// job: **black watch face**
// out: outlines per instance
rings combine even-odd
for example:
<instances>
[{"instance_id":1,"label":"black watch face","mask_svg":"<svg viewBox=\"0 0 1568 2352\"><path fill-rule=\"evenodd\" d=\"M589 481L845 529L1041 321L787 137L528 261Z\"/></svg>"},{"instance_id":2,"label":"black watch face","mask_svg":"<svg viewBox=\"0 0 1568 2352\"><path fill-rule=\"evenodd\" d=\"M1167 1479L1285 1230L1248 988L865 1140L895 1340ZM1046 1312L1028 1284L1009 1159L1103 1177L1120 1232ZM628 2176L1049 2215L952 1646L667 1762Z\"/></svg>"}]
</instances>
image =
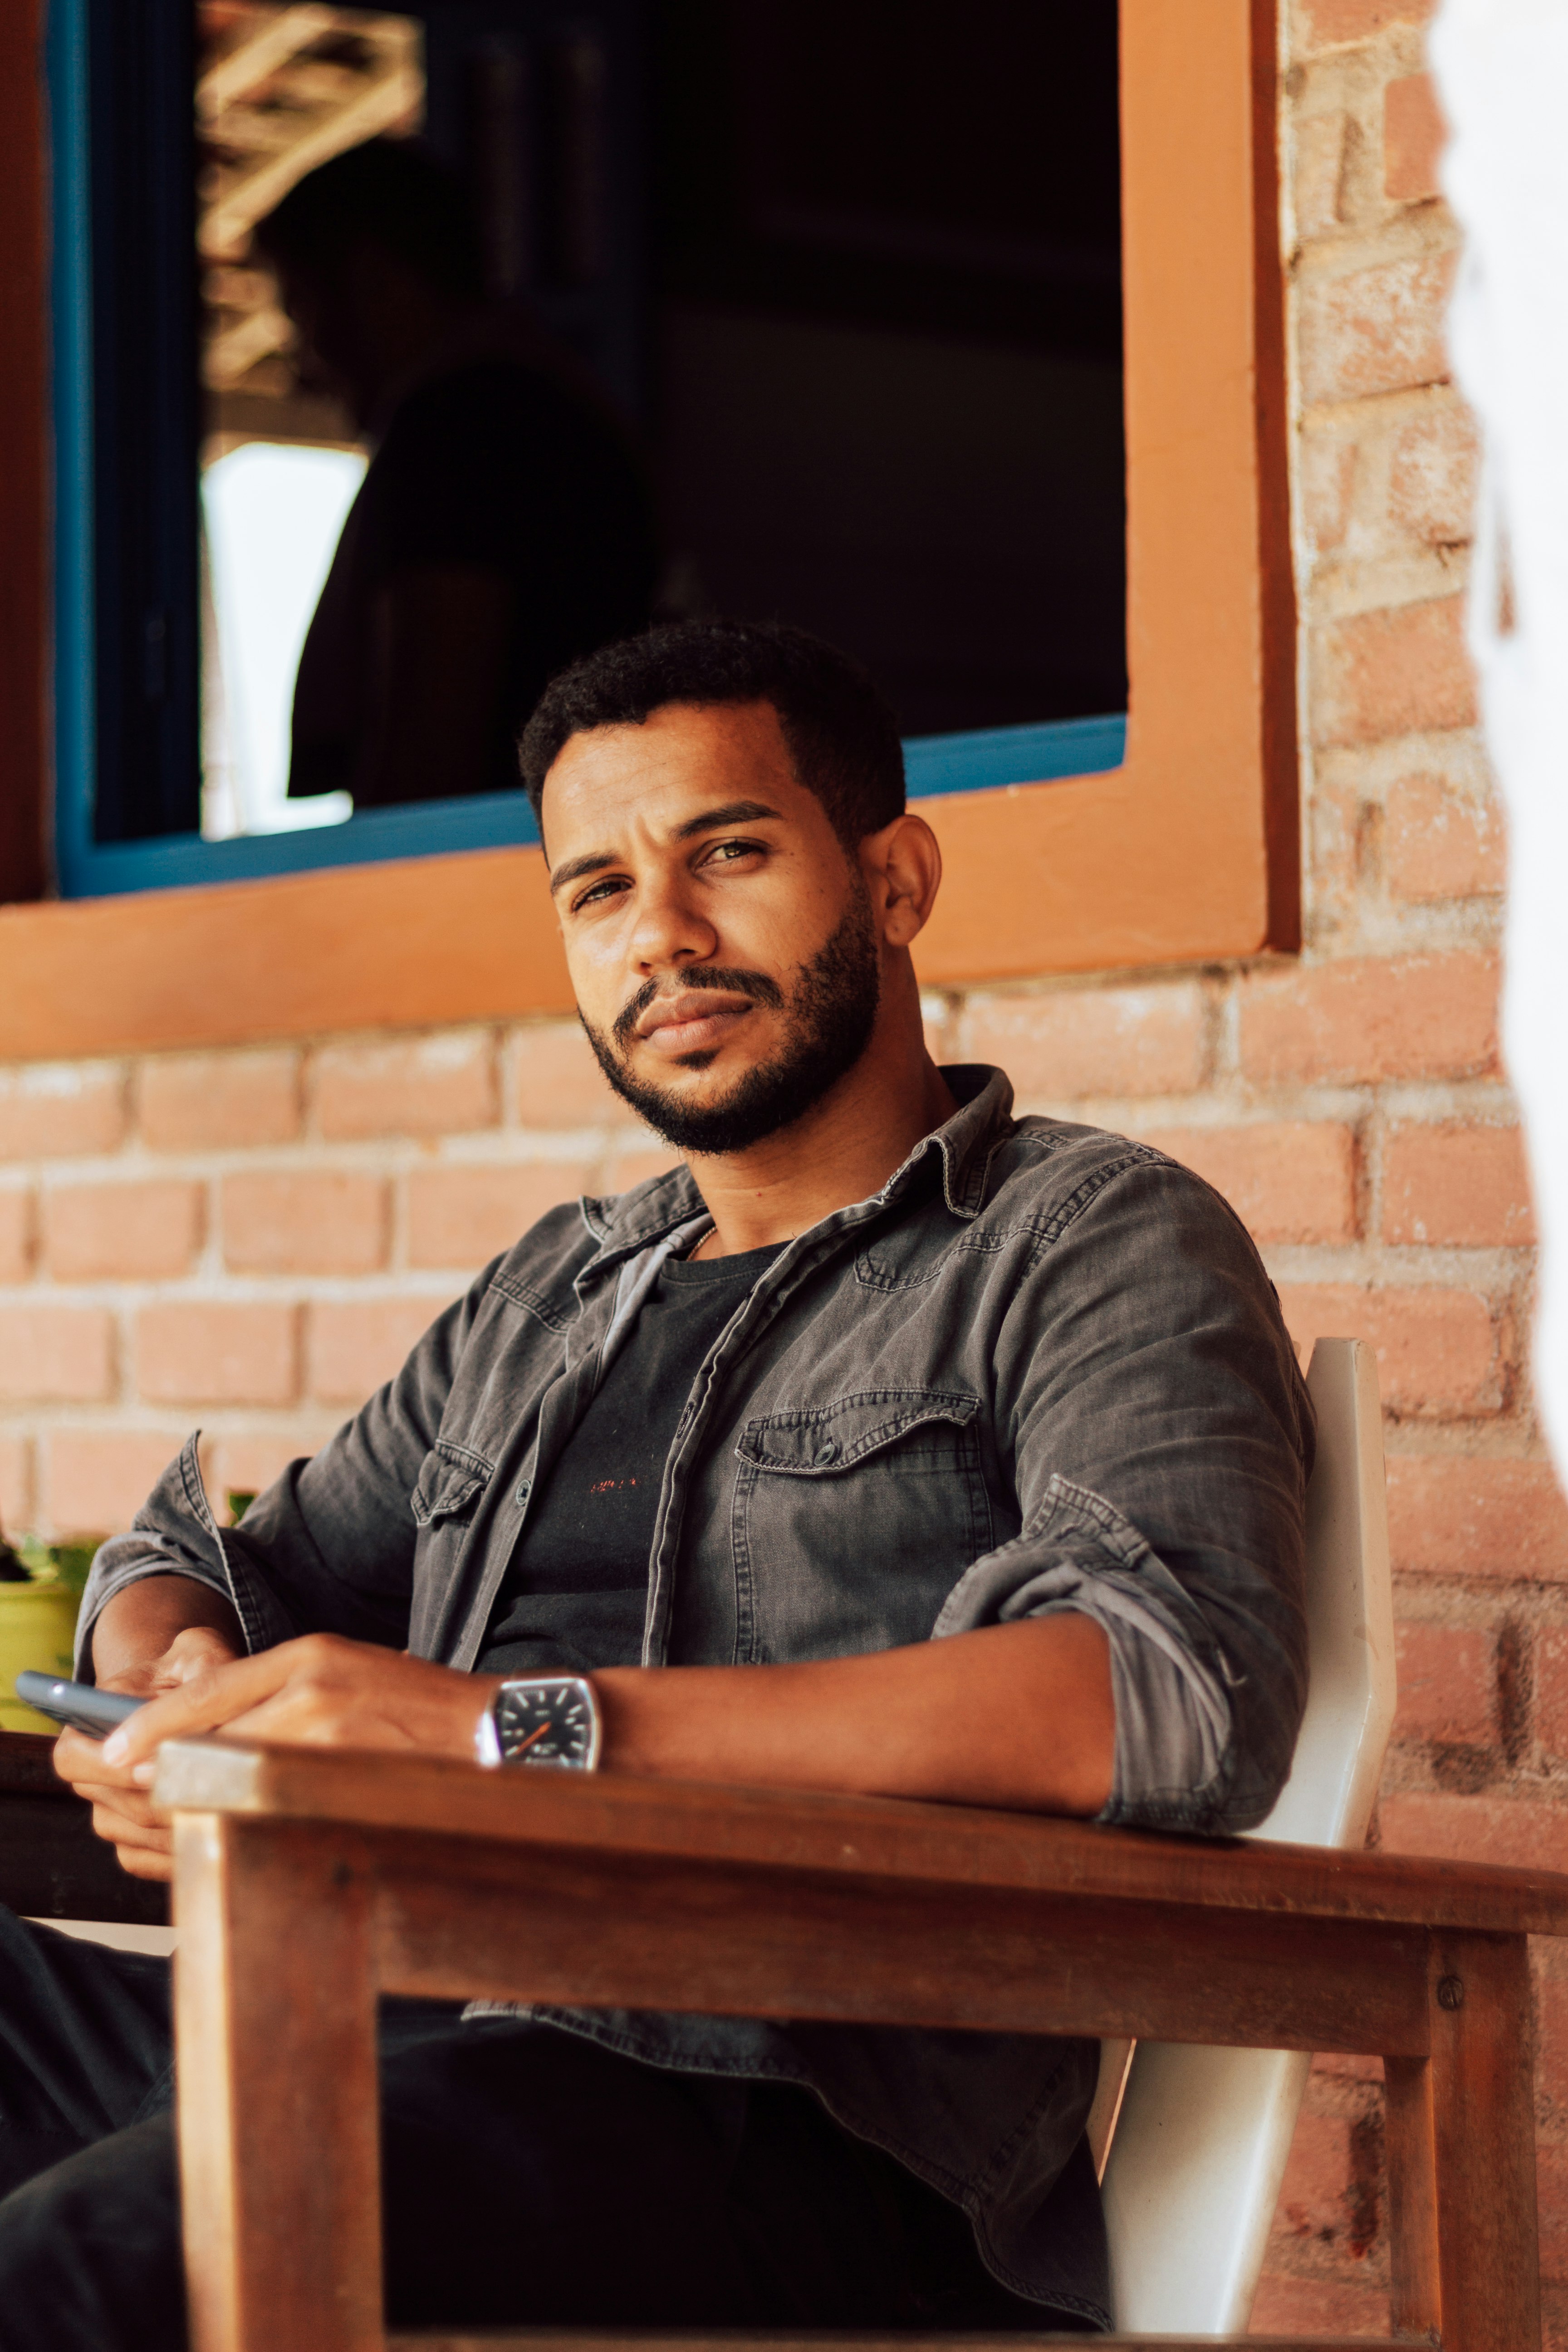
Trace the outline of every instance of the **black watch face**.
<instances>
[{"instance_id":1,"label":"black watch face","mask_svg":"<svg viewBox=\"0 0 1568 2352\"><path fill-rule=\"evenodd\" d=\"M594 1724L588 1698L582 1685L574 1682L553 1685L530 1685L504 1689L498 1695L494 1710L501 1757L508 1765L521 1763L586 1769L593 1759Z\"/></svg>"}]
</instances>

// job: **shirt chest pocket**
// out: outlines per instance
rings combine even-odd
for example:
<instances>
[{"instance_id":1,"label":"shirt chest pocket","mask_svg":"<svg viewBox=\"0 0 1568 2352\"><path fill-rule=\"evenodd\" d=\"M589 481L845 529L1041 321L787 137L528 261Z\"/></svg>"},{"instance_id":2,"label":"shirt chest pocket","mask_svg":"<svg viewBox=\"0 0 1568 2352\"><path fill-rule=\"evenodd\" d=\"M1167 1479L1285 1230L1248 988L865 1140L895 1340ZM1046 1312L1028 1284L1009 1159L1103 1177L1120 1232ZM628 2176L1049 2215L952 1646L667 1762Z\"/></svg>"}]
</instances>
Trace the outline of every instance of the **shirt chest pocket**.
<instances>
[{"instance_id":1,"label":"shirt chest pocket","mask_svg":"<svg viewBox=\"0 0 1568 2352\"><path fill-rule=\"evenodd\" d=\"M451 1570L460 1556L478 1509L493 1475L493 1465L483 1456L448 1441L439 1440L424 1460L409 1502L417 1528L416 1577Z\"/></svg>"},{"instance_id":2,"label":"shirt chest pocket","mask_svg":"<svg viewBox=\"0 0 1568 2352\"><path fill-rule=\"evenodd\" d=\"M992 1546L992 1515L980 1457L977 1398L960 1392L883 1389L748 1420L739 1435L731 1516L740 1656L760 1661L864 1653L928 1637L942 1601L966 1567Z\"/></svg>"}]
</instances>

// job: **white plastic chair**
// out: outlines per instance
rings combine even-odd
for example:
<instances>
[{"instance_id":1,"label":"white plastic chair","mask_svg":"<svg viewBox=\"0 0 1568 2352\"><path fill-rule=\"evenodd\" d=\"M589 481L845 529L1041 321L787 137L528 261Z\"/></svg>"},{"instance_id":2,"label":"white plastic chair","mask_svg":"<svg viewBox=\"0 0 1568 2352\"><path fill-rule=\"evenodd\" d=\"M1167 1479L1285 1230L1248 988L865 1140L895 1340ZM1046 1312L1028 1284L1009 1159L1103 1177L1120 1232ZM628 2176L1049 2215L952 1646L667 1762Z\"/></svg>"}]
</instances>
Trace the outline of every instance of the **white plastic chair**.
<instances>
[{"instance_id":1,"label":"white plastic chair","mask_svg":"<svg viewBox=\"0 0 1568 2352\"><path fill-rule=\"evenodd\" d=\"M1152 2043L1106 2045L1090 2144L1110 2137L1102 2179L1116 2324L1121 2330L1226 2335L1246 2330L1311 2061L1309 2053ZM1358 1848L1364 1843L1394 1713L1395 1678L1382 1433L1374 1356L1365 1342L1332 1338L1316 1343L1307 1379L1318 1417L1317 1453L1307 1500L1308 1702L1290 1777L1258 1837L1325 1847Z\"/></svg>"}]
</instances>

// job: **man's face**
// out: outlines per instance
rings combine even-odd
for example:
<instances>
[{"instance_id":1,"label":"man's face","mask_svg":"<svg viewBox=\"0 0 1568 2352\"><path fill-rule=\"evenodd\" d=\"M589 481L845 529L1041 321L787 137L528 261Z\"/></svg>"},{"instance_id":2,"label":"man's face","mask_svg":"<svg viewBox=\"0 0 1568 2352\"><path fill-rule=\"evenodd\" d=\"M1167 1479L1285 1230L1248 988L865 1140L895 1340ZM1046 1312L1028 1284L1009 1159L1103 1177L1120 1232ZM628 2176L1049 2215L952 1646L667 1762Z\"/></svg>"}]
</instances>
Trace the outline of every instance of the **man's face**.
<instances>
[{"instance_id":1,"label":"man's face","mask_svg":"<svg viewBox=\"0 0 1568 2352\"><path fill-rule=\"evenodd\" d=\"M611 1085L677 1149L707 1155L742 1150L795 1121L861 1057L874 1028L881 950L862 872L847 856L819 801L796 780L775 710L762 703L718 708L668 706L640 725L603 728L570 738L550 771L542 805L552 888L582 1019Z\"/></svg>"}]
</instances>

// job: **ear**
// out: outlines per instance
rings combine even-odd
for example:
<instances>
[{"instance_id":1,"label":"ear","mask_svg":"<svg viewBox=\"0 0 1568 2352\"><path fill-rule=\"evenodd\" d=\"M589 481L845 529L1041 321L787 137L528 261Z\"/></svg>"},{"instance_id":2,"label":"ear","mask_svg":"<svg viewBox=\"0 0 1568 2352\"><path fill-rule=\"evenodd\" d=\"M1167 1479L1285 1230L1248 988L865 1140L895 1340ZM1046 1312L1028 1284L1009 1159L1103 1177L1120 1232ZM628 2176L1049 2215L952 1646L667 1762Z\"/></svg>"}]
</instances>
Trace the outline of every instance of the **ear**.
<instances>
[{"instance_id":1,"label":"ear","mask_svg":"<svg viewBox=\"0 0 1568 2352\"><path fill-rule=\"evenodd\" d=\"M942 856L934 833L923 818L907 812L879 832L866 837L859 845L859 857L875 918L887 946L908 948L926 924L942 879Z\"/></svg>"}]
</instances>

